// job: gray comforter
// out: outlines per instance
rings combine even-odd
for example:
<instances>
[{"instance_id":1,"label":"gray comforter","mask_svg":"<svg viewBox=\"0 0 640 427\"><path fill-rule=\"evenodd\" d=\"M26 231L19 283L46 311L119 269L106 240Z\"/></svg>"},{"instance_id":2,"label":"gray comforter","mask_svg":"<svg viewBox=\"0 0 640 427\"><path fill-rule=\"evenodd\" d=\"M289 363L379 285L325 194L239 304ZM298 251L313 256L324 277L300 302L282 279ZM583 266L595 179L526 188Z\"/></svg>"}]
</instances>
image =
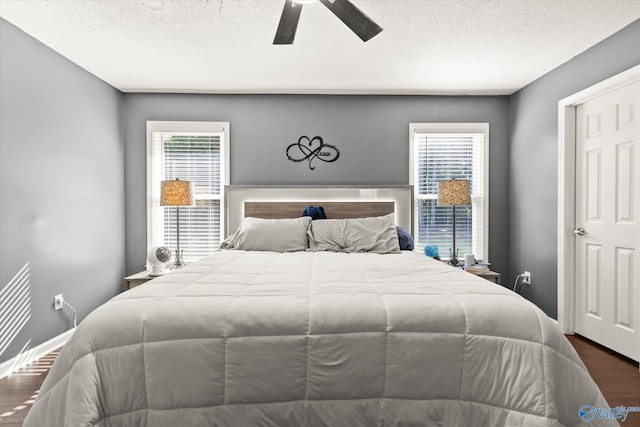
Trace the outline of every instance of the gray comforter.
<instances>
[{"instance_id":1,"label":"gray comforter","mask_svg":"<svg viewBox=\"0 0 640 427\"><path fill-rule=\"evenodd\" d=\"M385 255L299 252L291 253L224 251L119 295L86 317L57 359L27 419L24 426L364 426L578 426L581 405L608 406L577 355L555 324L533 304L500 286L415 253ZM588 425L605 425L596 419Z\"/></svg>"}]
</instances>

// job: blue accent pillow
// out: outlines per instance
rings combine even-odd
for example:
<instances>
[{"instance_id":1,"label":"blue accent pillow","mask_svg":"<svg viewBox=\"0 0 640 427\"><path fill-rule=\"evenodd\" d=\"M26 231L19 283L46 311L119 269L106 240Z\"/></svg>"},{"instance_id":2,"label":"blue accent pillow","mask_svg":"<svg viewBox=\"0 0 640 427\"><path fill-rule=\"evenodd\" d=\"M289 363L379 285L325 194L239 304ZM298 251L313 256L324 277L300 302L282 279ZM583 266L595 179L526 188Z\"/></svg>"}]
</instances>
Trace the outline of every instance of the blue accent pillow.
<instances>
[{"instance_id":1,"label":"blue accent pillow","mask_svg":"<svg viewBox=\"0 0 640 427\"><path fill-rule=\"evenodd\" d=\"M435 259L440 260L438 246L434 245L427 245L424 247L424 251L425 255L431 258Z\"/></svg>"},{"instance_id":2,"label":"blue accent pillow","mask_svg":"<svg viewBox=\"0 0 640 427\"><path fill-rule=\"evenodd\" d=\"M414 250L414 240L410 233L406 230L401 227L396 226L399 244L401 250Z\"/></svg>"},{"instance_id":3,"label":"blue accent pillow","mask_svg":"<svg viewBox=\"0 0 640 427\"><path fill-rule=\"evenodd\" d=\"M305 209L302 215L303 216L309 216L313 219L311 220L322 219L327 219L323 207L320 207L310 206L306 208Z\"/></svg>"}]
</instances>

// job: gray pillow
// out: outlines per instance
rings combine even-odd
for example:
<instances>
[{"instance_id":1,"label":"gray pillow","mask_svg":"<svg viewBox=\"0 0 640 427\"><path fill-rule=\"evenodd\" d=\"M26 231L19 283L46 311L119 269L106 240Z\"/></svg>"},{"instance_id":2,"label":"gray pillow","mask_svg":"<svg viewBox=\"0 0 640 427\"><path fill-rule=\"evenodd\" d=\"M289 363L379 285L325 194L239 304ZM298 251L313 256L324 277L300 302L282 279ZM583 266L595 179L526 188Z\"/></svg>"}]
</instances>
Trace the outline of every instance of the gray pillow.
<instances>
[{"instance_id":1,"label":"gray pillow","mask_svg":"<svg viewBox=\"0 0 640 427\"><path fill-rule=\"evenodd\" d=\"M394 213L385 216L353 219L338 219L318 220L311 222L308 233L309 239L309 248L313 251L354 252L393 253L400 253L398 238L394 220Z\"/></svg>"},{"instance_id":2,"label":"gray pillow","mask_svg":"<svg viewBox=\"0 0 640 427\"><path fill-rule=\"evenodd\" d=\"M227 245L228 249L283 252L305 251L308 247L308 238L306 232L311 219L310 217L303 217L287 219L267 219L247 217Z\"/></svg>"}]
</instances>

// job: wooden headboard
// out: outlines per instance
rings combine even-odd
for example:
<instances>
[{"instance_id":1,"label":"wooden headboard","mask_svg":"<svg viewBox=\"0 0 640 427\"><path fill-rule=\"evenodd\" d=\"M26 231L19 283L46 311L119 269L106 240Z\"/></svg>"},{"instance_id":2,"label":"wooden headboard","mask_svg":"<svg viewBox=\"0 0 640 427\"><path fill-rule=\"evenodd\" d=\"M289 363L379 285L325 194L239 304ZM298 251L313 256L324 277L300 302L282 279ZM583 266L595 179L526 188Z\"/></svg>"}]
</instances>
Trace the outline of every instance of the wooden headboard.
<instances>
[{"instance_id":1,"label":"wooden headboard","mask_svg":"<svg viewBox=\"0 0 640 427\"><path fill-rule=\"evenodd\" d=\"M322 206L327 217L335 219L356 218L387 215L394 212L394 201L382 202L370 202L354 201L338 202L314 201L306 202L302 201L290 202L254 202L248 201L244 203L244 217L269 218L275 219L280 218L292 218L301 216L307 206Z\"/></svg>"},{"instance_id":2,"label":"wooden headboard","mask_svg":"<svg viewBox=\"0 0 640 427\"><path fill-rule=\"evenodd\" d=\"M384 215L395 212L396 224L413 233L413 186L374 187L368 186L339 186L335 187L319 186L251 186L235 185L225 187L224 210L225 237L235 232L242 222L243 218L248 216L266 218L291 218L301 216L307 206L322 206L328 218L353 218Z\"/></svg>"}]
</instances>

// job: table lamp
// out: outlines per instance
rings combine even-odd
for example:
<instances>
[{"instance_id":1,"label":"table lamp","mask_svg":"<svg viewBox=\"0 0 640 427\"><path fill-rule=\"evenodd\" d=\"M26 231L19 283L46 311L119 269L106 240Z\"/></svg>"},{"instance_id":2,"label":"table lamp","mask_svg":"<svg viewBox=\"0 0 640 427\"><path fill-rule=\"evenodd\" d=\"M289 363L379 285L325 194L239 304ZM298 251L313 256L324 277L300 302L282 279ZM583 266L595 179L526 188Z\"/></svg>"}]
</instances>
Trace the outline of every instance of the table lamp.
<instances>
[{"instance_id":1,"label":"table lamp","mask_svg":"<svg viewBox=\"0 0 640 427\"><path fill-rule=\"evenodd\" d=\"M161 181L161 197L160 206L176 206L177 242L177 248L174 263L171 269L179 269L185 265L180 247L180 206L191 206L194 204L193 191L193 184L189 181L181 181L180 179Z\"/></svg>"},{"instance_id":2,"label":"table lamp","mask_svg":"<svg viewBox=\"0 0 640 427\"><path fill-rule=\"evenodd\" d=\"M456 207L460 205L471 205L470 181L462 179L452 179L445 181L440 181L438 184L438 193L437 206L452 206L453 216L453 249L449 260L449 264L457 267L460 265L456 246Z\"/></svg>"}]
</instances>

